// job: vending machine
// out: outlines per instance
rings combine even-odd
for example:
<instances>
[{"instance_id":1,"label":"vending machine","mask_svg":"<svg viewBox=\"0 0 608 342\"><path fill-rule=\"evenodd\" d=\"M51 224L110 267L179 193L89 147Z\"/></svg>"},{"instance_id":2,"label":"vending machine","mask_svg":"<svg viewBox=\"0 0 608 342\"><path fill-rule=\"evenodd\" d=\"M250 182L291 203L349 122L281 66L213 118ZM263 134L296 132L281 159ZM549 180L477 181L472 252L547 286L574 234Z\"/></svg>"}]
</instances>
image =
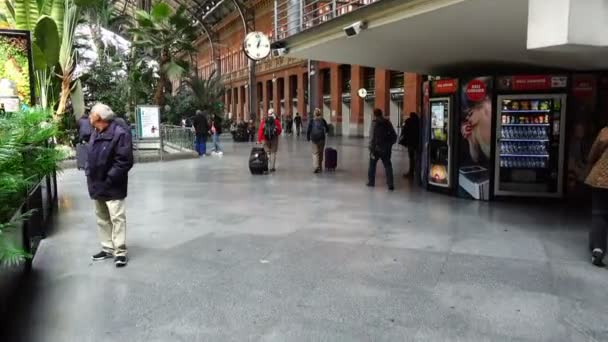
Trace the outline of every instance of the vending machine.
<instances>
[{"instance_id":1,"label":"vending machine","mask_svg":"<svg viewBox=\"0 0 608 342\"><path fill-rule=\"evenodd\" d=\"M425 168L428 173L426 178L429 189L452 193L455 186L454 167L454 143L453 130L455 117L453 112L457 105L458 81L454 79L431 81L428 105L429 124L427 126L430 131L424 133L428 140L426 148L426 161L428 164Z\"/></svg>"},{"instance_id":2,"label":"vending machine","mask_svg":"<svg viewBox=\"0 0 608 342\"><path fill-rule=\"evenodd\" d=\"M498 85L500 93L497 98L495 171L494 180L494 196L539 197L563 198L564 188L566 103L568 78L564 76L541 76L520 76L498 77Z\"/></svg>"}]
</instances>

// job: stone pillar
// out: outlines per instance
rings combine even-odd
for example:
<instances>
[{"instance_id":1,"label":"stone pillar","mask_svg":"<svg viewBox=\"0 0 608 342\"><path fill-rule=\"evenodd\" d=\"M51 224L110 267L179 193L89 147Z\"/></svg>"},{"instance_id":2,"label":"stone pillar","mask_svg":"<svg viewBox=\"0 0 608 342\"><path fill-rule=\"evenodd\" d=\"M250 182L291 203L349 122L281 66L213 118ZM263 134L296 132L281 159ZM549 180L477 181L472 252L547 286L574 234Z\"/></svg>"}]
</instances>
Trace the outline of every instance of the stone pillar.
<instances>
[{"instance_id":1,"label":"stone pillar","mask_svg":"<svg viewBox=\"0 0 608 342\"><path fill-rule=\"evenodd\" d=\"M335 135L342 135L342 91L342 69L339 64L332 64L330 71L331 104L330 107L332 111L332 122L334 123L335 131Z\"/></svg>"},{"instance_id":2,"label":"stone pillar","mask_svg":"<svg viewBox=\"0 0 608 342\"><path fill-rule=\"evenodd\" d=\"M236 119L238 123L239 120L244 120L244 104L242 90L242 86L238 86L236 89L237 91L238 107L237 111L237 115Z\"/></svg>"},{"instance_id":3,"label":"stone pillar","mask_svg":"<svg viewBox=\"0 0 608 342\"><path fill-rule=\"evenodd\" d=\"M231 111L233 116L232 118L233 120L237 120L238 114L238 107L240 104L238 100L238 89L239 88L236 87L232 88L232 94L233 102L232 111Z\"/></svg>"},{"instance_id":4,"label":"stone pillar","mask_svg":"<svg viewBox=\"0 0 608 342\"><path fill-rule=\"evenodd\" d=\"M414 73L405 73L404 92L403 110L405 115L408 116L410 112L415 112L421 115L422 111L421 105L422 85L422 76Z\"/></svg>"},{"instance_id":5,"label":"stone pillar","mask_svg":"<svg viewBox=\"0 0 608 342\"><path fill-rule=\"evenodd\" d=\"M384 69L376 68L375 71L375 108L379 108L382 111L385 118L390 118L390 71Z\"/></svg>"},{"instance_id":6,"label":"stone pillar","mask_svg":"<svg viewBox=\"0 0 608 342\"><path fill-rule=\"evenodd\" d=\"M351 65L351 118L349 135L354 136L363 136L364 118L364 100L358 96L358 90L364 87L364 68L358 65Z\"/></svg>"}]
</instances>

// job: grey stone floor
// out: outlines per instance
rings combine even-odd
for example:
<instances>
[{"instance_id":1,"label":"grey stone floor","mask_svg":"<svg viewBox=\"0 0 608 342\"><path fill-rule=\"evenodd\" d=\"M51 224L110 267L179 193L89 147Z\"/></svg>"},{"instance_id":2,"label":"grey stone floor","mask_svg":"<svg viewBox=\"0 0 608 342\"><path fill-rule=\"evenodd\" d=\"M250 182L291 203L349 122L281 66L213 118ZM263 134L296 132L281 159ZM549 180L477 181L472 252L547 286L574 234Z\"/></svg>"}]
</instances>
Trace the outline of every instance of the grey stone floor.
<instances>
[{"instance_id":1,"label":"grey stone floor","mask_svg":"<svg viewBox=\"0 0 608 342\"><path fill-rule=\"evenodd\" d=\"M34 263L31 289L16 313L8 341L473 341L608 341L608 272L590 266L586 250L586 221L557 207L510 203L480 203L427 192L399 179L395 193L389 193L384 186L365 188L366 155L360 141L337 142L341 165L335 174L312 175L309 144L288 139L282 141L277 174L254 177L247 170L248 145L225 144L225 157L137 165L132 172L128 202L128 239L131 260L127 268L115 269L111 261L92 264L89 256L98 249L92 203L88 200L83 174L71 169L62 175L58 230L42 243ZM399 153L395 155L396 174L401 174L406 165ZM380 166L377 185L383 185L383 172Z\"/></svg>"}]
</instances>

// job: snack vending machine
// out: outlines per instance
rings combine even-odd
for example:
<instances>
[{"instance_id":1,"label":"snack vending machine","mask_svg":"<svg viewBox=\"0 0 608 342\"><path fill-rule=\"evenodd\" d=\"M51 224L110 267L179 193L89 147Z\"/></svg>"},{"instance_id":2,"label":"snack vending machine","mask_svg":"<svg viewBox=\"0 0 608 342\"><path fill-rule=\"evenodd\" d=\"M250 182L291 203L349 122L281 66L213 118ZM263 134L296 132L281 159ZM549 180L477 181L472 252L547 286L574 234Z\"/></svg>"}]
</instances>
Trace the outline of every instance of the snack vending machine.
<instances>
[{"instance_id":1,"label":"snack vending machine","mask_svg":"<svg viewBox=\"0 0 608 342\"><path fill-rule=\"evenodd\" d=\"M528 94L520 94L500 95L497 99L497 143L496 148L494 194L498 196L543 197L553 197L558 198L563 196L565 141L566 105L567 95L563 93ZM517 87L517 81L521 83L519 87L530 84L537 88L543 83L546 91L566 86L567 79L562 77L554 78L543 76L518 77L513 77L509 85Z\"/></svg>"},{"instance_id":2,"label":"snack vending machine","mask_svg":"<svg viewBox=\"0 0 608 342\"><path fill-rule=\"evenodd\" d=\"M454 79L449 79L445 80L439 80L431 82L430 97L428 101L428 112L430 116L430 121L428 126L430 130L429 134L424 135L428 137L427 160L428 166L426 169L428 173L427 178L428 185L430 189L448 192L452 192L454 188L455 184L453 173L455 165L453 143L454 139L452 130L454 119L454 110L456 103L456 95L458 91L458 81Z\"/></svg>"}]
</instances>

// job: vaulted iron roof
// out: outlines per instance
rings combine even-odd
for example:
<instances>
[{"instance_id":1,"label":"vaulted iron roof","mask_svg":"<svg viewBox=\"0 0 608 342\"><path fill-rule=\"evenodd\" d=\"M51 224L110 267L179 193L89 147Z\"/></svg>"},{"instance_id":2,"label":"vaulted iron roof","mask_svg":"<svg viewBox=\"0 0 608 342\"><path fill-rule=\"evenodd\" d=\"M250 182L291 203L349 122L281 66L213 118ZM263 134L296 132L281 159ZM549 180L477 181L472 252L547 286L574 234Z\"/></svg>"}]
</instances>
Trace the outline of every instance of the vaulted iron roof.
<instances>
[{"instance_id":1,"label":"vaulted iron roof","mask_svg":"<svg viewBox=\"0 0 608 342\"><path fill-rule=\"evenodd\" d=\"M239 9L235 6L238 1L230 0L162 0L175 9L180 7L184 7L189 15L192 17L193 21L202 24L207 31L216 25L226 17ZM144 8L151 5L152 1L148 0L114 0L115 7L118 12L128 14L133 14L139 8Z\"/></svg>"}]
</instances>

